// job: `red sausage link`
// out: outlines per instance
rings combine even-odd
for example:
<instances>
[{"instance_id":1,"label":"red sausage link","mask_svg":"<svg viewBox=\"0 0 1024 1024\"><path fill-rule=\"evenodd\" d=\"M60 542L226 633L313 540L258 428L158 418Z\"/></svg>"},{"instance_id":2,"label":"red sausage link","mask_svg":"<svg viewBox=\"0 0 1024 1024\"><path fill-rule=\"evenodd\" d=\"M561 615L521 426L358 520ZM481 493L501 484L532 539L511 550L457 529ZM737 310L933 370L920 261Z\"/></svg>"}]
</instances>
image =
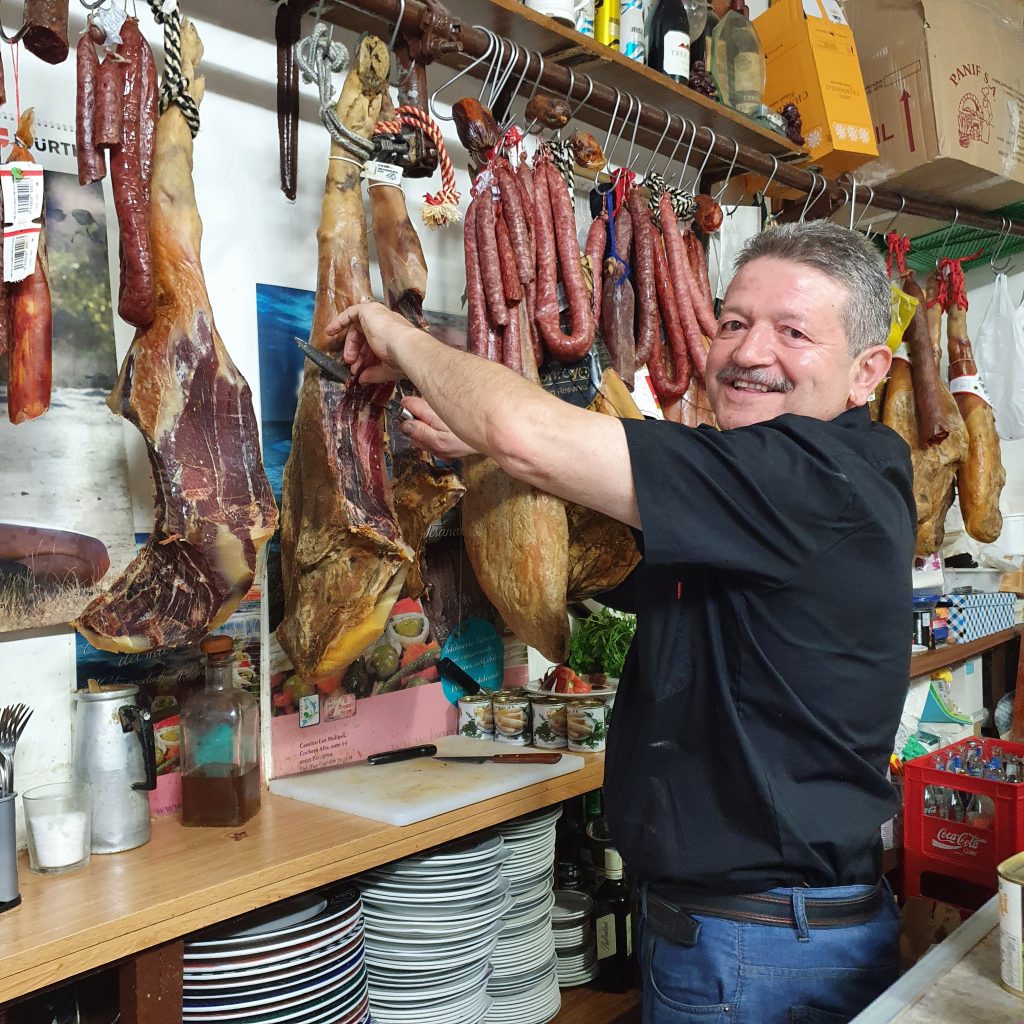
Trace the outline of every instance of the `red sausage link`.
<instances>
[{"instance_id":1,"label":"red sausage link","mask_svg":"<svg viewBox=\"0 0 1024 1024\"><path fill-rule=\"evenodd\" d=\"M466 286L467 304L467 337L469 349L473 354L487 358L488 326L482 278L480 271L476 232L476 219L480 200L475 196L471 201L465 217L464 232L464 253L467 282Z\"/></svg>"},{"instance_id":2,"label":"red sausage link","mask_svg":"<svg viewBox=\"0 0 1024 1024\"><path fill-rule=\"evenodd\" d=\"M562 363L578 361L588 352L593 342L595 323L589 292L583 276L572 201L563 180L549 160L545 158L535 169L535 199L538 221L538 250L549 241L545 237L549 229L554 232L554 243L539 261L538 274L544 273L544 288L538 287L537 324L548 351ZM571 332L568 336L562 331L559 321L554 276L555 248L568 302L571 320Z\"/></svg>"},{"instance_id":3,"label":"red sausage link","mask_svg":"<svg viewBox=\"0 0 1024 1024\"><path fill-rule=\"evenodd\" d=\"M636 340L636 364L638 368L648 362L654 350L655 342L660 336L660 328L656 284L654 278L654 228L648 204L635 190L628 199L628 208L632 219L634 256L633 262L636 299L638 310L638 324Z\"/></svg>"},{"instance_id":4,"label":"red sausage link","mask_svg":"<svg viewBox=\"0 0 1024 1024\"><path fill-rule=\"evenodd\" d=\"M509 305L508 312L508 324L503 334L501 360L506 367L518 373L522 373L522 327L518 305Z\"/></svg>"},{"instance_id":5,"label":"red sausage link","mask_svg":"<svg viewBox=\"0 0 1024 1024\"><path fill-rule=\"evenodd\" d=\"M11 316L12 342L10 356L8 395L8 411L10 422L18 424L42 415L50 406L52 375L51 359L52 349L52 313L43 242L40 238L40 248L33 273L21 281L11 285Z\"/></svg>"},{"instance_id":6,"label":"red sausage link","mask_svg":"<svg viewBox=\"0 0 1024 1024\"><path fill-rule=\"evenodd\" d=\"M505 294L499 258L496 228L496 216L495 203L489 186L478 195L478 210L476 220L476 230L484 292L490 321L496 325L503 326L507 323L507 315Z\"/></svg>"},{"instance_id":7,"label":"red sausage link","mask_svg":"<svg viewBox=\"0 0 1024 1024\"><path fill-rule=\"evenodd\" d=\"M488 324L486 328L487 332L485 352L485 357L490 361L500 363L503 361L503 329L492 325Z\"/></svg>"},{"instance_id":8,"label":"red sausage link","mask_svg":"<svg viewBox=\"0 0 1024 1024\"><path fill-rule=\"evenodd\" d=\"M660 400L672 400L680 398L688 388L691 374L687 339L685 335L664 249L660 239L655 235L653 250L655 277L661 320L666 342L663 346L660 338L656 339L654 350L648 364L656 392ZM665 361L666 354L670 355L672 366L671 373Z\"/></svg>"},{"instance_id":9,"label":"red sausage link","mask_svg":"<svg viewBox=\"0 0 1024 1024\"><path fill-rule=\"evenodd\" d=\"M500 192L502 204L502 218L510 238L519 280L524 284L533 280L535 276L535 261L533 257L529 228L523 205L519 182L506 161L500 160L494 163L495 178Z\"/></svg>"},{"instance_id":10,"label":"red sausage link","mask_svg":"<svg viewBox=\"0 0 1024 1024\"><path fill-rule=\"evenodd\" d=\"M155 137L156 113L156 73L151 51L134 19L128 19L121 28L122 44L118 52L125 58L123 84L123 142L111 150L109 161L115 205L121 234L120 255L121 276L118 312L125 321L138 327L148 326L155 317L156 299L152 246L149 227L152 172L152 141Z\"/></svg>"},{"instance_id":11,"label":"red sausage link","mask_svg":"<svg viewBox=\"0 0 1024 1024\"><path fill-rule=\"evenodd\" d=\"M81 36L76 46L77 88L76 115L76 150L80 185L87 185L106 177L106 162L104 154L96 148L95 131L96 99L100 66L93 41L88 32Z\"/></svg>"},{"instance_id":12,"label":"red sausage link","mask_svg":"<svg viewBox=\"0 0 1024 1024\"><path fill-rule=\"evenodd\" d=\"M710 286L706 257L702 243L691 229L683 233L685 249L691 270L690 284L693 304L702 331L709 338L713 337L717 330L717 322L714 312L714 304Z\"/></svg>"},{"instance_id":13,"label":"red sausage link","mask_svg":"<svg viewBox=\"0 0 1024 1024\"><path fill-rule=\"evenodd\" d=\"M635 304L634 290L622 261L627 259L632 242L632 222L628 212L624 207L615 218L615 236L617 259L608 258L604 264L604 278L602 298L602 336L613 366L629 389L633 389L636 357L634 332Z\"/></svg>"},{"instance_id":14,"label":"red sausage link","mask_svg":"<svg viewBox=\"0 0 1024 1024\"><path fill-rule=\"evenodd\" d=\"M659 208L665 252L661 262L665 262L671 289L675 298L674 320L681 330L692 366L699 375L703 377L706 358L701 332L691 295L692 287L695 283L686 251L686 244L679 230L669 195L664 192L659 201ZM663 301L661 307L664 322L666 309ZM659 297L661 281L659 276ZM675 356L675 345L672 349Z\"/></svg>"},{"instance_id":15,"label":"red sausage link","mask_svg":"<svg viewBox=\"0 0 1024 1024\"><path fill-rule=\"evenodd\" d=\"M500 270L505 298L508 305L518 304L522 299L522 287L517 268L513 242L504 218L500 216L496 218L496 238Z\"/></svg>"},{"instance_id":16,"label":"red sausage link","mask_svg":"<svg viewBox=\"0 0 1024 1024\"><path fill-rule=\"evenodd\" d=\"M593 281L593 288L591 304L595 321L600 317L602 285L602 269L604 253L606 245L608 217L606 212L602 211L598 218L594 220L588 232L584 248L584 254L589 258Z\"/></svg>"},{"instance_id":17,"label":"red sausage link","mask_svg":"<svg viewBox=\"0 0 1024 1024\"><path fill-rule=\"evenodd\" d=\"M123 140L124 91L125 87L124 79L126 68L125 63L108 54L99 68L95 100L96 106L94 128L94 145L109 148L120 146Z\"/></svg>"}]
</instances>

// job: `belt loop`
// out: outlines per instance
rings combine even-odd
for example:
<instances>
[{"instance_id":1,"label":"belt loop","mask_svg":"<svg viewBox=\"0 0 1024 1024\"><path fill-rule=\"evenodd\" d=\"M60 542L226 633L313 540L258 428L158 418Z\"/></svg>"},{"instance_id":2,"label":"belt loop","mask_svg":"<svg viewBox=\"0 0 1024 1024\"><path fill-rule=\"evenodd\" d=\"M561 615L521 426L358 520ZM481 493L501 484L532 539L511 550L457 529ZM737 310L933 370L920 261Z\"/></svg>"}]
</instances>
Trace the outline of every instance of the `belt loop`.
<instances>
[{"instance_id":1,"label":"belt loop","mask_svg":"<svg viewBox=\"0 0 1024 1024\"><path fill-rule=\"evenodd\" d=\"M804 889L795 886L792 891L792 899L795 924L798 935L798 942L810 942L810 935L806 912L805 895Z\"/></svg>"}]
</instances>

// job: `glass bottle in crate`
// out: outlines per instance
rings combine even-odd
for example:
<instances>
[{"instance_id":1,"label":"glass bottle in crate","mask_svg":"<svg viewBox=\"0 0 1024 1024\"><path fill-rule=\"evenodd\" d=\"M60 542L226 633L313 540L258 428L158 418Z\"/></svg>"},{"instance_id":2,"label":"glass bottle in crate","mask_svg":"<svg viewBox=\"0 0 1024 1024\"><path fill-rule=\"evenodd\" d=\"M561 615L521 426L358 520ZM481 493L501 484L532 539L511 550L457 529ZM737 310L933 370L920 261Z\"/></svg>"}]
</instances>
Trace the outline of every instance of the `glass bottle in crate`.
<instances>
[{"instance_id":1,"label":"glass bottle in crate","mask_svg":"<svg viewBox=\"0 0 1024 1024\"><path fill-rule=\"evenodd\" d=\"M754 116L760 113L766 78L766 66L760 42L754 27L743 12L744 6L742 0L730 0L730 9L715 28L711 42L711 73L721 102L747 116Z\"/></svg>"},{"instance_id":2,"label":"glass bottle in crate","mask_svg":"<svg viewBox=\"0 0 1024 1024\"><path fill-rule=\"evenodd\" d=\"M239 826L259 811L261 790L259 759L259 705L252 695L235 685L234 658L231 636L211 634L199 645L206 657L205 686L187 700L181 714L182 740L182 824L188 826Z\"/></svg>"}]
</instances>

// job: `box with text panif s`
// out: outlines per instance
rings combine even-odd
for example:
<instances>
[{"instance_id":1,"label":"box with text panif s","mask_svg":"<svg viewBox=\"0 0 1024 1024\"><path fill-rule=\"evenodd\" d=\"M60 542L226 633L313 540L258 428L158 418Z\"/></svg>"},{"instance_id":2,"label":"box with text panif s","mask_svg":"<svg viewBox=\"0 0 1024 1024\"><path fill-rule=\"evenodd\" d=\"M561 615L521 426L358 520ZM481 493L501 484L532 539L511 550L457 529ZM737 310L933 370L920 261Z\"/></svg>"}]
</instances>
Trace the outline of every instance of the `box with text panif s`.
<instances>
[{"instance_id":1,"label":"box with text panif s","mask_svg":"<svg viewBox=\"0 0 1024 1024\"><path fill-rule=\"evenodd\" d=\"M891 189L923 191L984 209L996 209L1024 198L1024 5L1017 0L847 0L845 8L856 38L880 157L862 169L857 178L869 185L884 183Z\"/></svg>"},{"instance_id":2,"label":"box with text panif s","mask_svg":"<svg viewBox=\"0 0 1024 1024\"><path fill-rule=\"evenodd\" d=\"M878 155L853 34L837 0L775 0L769 9L753 21L765 55L767 74L764 103L777 111L786 103L795 103L800 111L806 150L829 178L855 169Z\"/></svg>"}]
</instances>

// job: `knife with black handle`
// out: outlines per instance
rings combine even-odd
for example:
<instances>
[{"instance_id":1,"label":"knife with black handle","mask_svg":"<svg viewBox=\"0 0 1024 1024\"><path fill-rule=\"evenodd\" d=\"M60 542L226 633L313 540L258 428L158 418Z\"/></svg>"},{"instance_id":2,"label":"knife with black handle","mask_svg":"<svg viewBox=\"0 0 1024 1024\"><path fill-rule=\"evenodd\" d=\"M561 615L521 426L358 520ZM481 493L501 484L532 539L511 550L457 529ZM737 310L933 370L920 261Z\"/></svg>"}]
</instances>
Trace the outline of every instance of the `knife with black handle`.
<instances>
[{"instance_id":1,"label":"knife with black handle","mask_svg":"<svg viewBox=\"0 0 1024 1024\"><path fill-rule=\"evenodd\" d=\"M431 757L437 754L437 747L433 744L426 744L369 755L366 762L371 765L381 765L423 757Z\"/></svg>"}]
</instances>

